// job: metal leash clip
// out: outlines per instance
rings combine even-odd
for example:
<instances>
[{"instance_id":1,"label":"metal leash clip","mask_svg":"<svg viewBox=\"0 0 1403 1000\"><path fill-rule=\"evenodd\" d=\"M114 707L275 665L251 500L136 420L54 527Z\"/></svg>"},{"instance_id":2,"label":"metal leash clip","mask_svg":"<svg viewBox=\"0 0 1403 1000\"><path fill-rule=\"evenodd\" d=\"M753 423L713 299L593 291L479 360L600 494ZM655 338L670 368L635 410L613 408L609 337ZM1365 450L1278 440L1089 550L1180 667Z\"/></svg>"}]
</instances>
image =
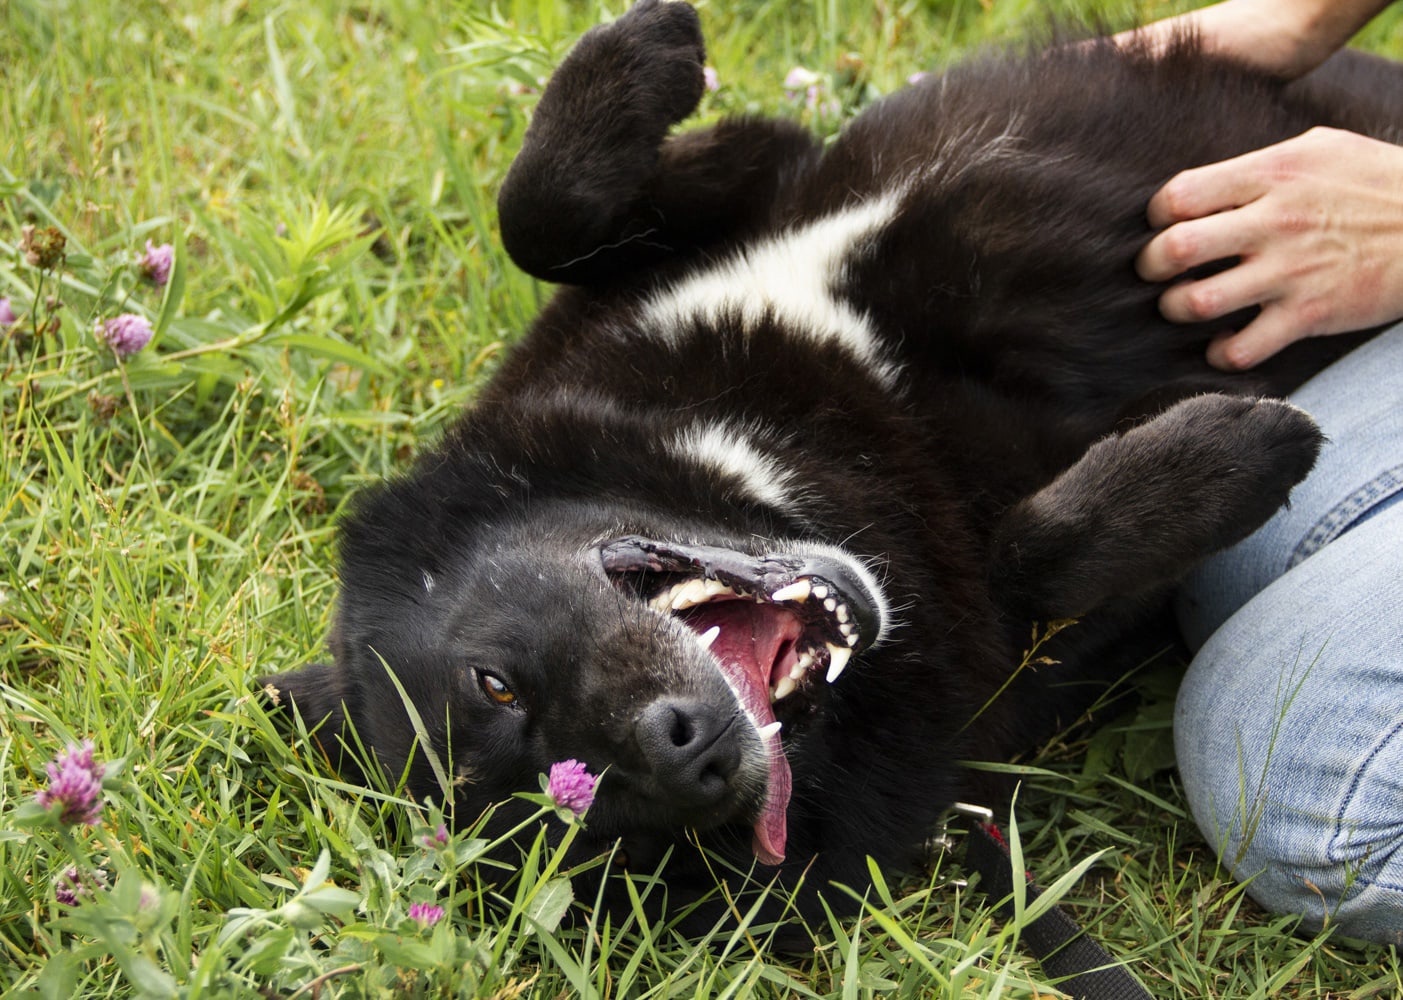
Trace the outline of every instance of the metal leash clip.
<instances>
[{"instance_id":1,"label":"metal leash clip","mask_svg":"<svg viewBox=\"0 0 1403 1000\"><path fill-rule=\"evenodd\" d=\"M957 817L967 817L973 819L976 823L985 824L992 822L993 816L992 810L985 807L955 801L942 814L935 832L926 842L925 846L929 857L934 861L939 855L950 853L955 847L957 843L950 830L950 823ZM954 888L965 888L968 884L965 879L954 879L942 884Z\"/></svg>"},{"instance_id":2,"label":"metal leash clip","mask_svg":"<svg viewBox=\"0 0 1403 1000\"><path fill-rule=\"evenodd\" d=\"M956 815L972 818L978 822L987 824L993 820L993 811L985 807L959 802L955 802L950 805L942 815L935 833L927 842L927 848L933 853L937 851L947 852L953 849L956 843L949 830L949 824Z\"/></svg>"}]
</instances>

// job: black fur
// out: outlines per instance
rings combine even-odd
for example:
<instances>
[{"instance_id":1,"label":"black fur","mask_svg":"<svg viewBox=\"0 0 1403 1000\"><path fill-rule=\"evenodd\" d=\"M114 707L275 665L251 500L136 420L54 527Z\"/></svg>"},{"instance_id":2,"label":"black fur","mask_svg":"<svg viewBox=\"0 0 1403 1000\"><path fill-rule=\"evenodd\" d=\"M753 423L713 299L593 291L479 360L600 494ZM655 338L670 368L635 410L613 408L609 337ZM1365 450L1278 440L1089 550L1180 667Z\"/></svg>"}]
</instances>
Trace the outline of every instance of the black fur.
<instances>
[{"instance_id":1,"label":"black fur","mask_svg":"<svg viewBox=\"0 0 1403 1000\"><path fill-rule=\"evenodd\" d=\"M604 773L583 850L620 840L633 868L647 872L671 849L670 887L682 896L711 882L686 832L744 872L771 765L709 652L642 599L664 584L705 571L776 580L835 546L869 569L890 607L882 643L865 633L850 666L831 687L819 675L776 707L793 781L783 865L755 869L763 880L866 883L865 857L906 865L942 808L971 787L957 759L1007 759L1070 722L1158 643L1167 592L1198 559L1247 535L1276 509L1312 465L1320 436L1306 414L1273 400L1368 334L1302 342L1246 375L1208 368L1203 349L1221 325L1171 326L1156 312L1159 288L1138 281L1131 261L1149 236L1144 214L1149 195L1174 173L1330 124L1393 137L1403 84L1394 66L1352 54L1290 88L1199 54L1189 39L1159 59L1098 42L973 61L872 106L827 150L791 123L751 119L666 138L700 98L703 46L695 14L685 5L644 0L618 21L588 33L553 77L500 197L503 240L518 264L562 287L465 416L407 475L365 495L344 527L334 663L274 678L335 755L345 717L392 776L410 760L414 734L386 668L398 676L455 777L460 818L525 789L554 761L573 757ZM895 377L797 326L793 309L737 301L661 333L647 304L737 252L901 190L891 220L851 242L832 297L868 322ZM679 437L708 423L742 433L766 464L750 475L702 461ZM1024 658L1032 621L1077 616L1043 651L1057 665L1024 672L967 727ZM412 791L438 797L431 770L418 752L408 768ZM605 568L615 539L637 564ZM510 705L492 700L495 683L511 689ZM763 473L783 498L764 497Z\"/></svg>"}]
</instances>

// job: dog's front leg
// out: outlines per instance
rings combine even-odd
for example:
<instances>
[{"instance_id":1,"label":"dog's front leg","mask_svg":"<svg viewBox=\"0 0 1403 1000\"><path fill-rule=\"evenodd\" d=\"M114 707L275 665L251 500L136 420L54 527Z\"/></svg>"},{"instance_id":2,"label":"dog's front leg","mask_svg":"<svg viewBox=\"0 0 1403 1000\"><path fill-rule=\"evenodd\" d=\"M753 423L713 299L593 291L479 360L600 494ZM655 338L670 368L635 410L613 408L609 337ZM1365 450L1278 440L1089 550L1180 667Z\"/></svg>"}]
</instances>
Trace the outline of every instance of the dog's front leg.
<instances>
[{"instance_id":1,"label":"dog's front leg","mask_svg":"<svg viewBox=\"0 0 1403 1000\"><path fill-rule=\"evenodd\" d=\"M817 159L817 143L794 124L755 119L736 120L667 140L667 132L695 109L703 91L704 45L696 12L686 3L643 0L615 22L588 31L552 77L498 198L503 244L517 264L533 275L552 282L593 285L625 279L659 262L754 233L768 221L781 190Z\"/></svg>"},{"instance_id":2,"label":"dog's front leg","mask_svg":"<svg viewBox=\"0 0 1403 1000\"><path fill-rule=\"evenodd\" d=\"M1311 470L1323 436L1307 414L1285 401L1207 394L1182 401L1134 429L1103 439L1049 485L1008 510L996 529L993 548L993 586L1000 602L1015 616L1048 619L1078 617L1101 606L1163 592L1204 558L1246 537L1288 500L1289 490Z\"/></svg>"}]
</instances>

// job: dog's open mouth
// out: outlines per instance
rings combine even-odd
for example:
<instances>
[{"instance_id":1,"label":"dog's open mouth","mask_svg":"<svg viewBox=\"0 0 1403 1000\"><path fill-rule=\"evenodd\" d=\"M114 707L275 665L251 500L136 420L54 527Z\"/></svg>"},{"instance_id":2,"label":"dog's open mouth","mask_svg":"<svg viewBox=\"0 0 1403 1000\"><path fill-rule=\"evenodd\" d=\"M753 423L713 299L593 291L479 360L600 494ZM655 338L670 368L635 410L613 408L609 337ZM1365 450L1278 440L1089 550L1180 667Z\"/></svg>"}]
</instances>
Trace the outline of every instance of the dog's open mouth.
<instances>
[{"instance_id":1,"label":"dog's open mouth","mask_svg":"<svg viewBox=\"0 0 1403 1000\"><path fill-rule=\"evenodd\" d=\"M755 825L754 853L764 864L783 861L791 777L776 713L802 700L821 679L831 684L840 677L853 654L874 644L883 625L876 585L850 556L828 549L758 556L720 547L663 542L628 536L601 545L601 562L611 580L643 597L655 611L677 617L696 633L701 644L708 649L764 743L770 761L766 799Z\"/></svg>"}]
</instances>

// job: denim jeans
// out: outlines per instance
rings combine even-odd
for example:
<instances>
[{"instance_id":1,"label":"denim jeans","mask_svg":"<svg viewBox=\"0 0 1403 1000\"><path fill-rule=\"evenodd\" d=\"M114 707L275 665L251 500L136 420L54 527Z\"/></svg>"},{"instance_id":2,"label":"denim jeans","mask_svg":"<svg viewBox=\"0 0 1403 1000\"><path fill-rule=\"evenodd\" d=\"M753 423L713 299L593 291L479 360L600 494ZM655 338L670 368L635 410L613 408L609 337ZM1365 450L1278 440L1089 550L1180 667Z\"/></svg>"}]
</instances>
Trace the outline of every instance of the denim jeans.
<instances>
[{"instance_id":1,"label":"denim jeans","mask_svg":"<svg viewBox=\"0 0 1403 1000\"><path fill-rule=\"evenodd\" d=\"M1175 737L1179 768L1194 818L1221 858L1257 901L1273 911L1303 913L1307 928L1329 926L1350 937L1403 945L1403 501L1403 430L1403 328L1402 324L1369 342L1311 380L1291 398L1317 419L1329 439L1312 474L1292 492L1290 505L1247 540L1204 563L1180 591L1179 614L1185 638L1196 651L1176 706Z\"/></svg>"}]
</instances>

